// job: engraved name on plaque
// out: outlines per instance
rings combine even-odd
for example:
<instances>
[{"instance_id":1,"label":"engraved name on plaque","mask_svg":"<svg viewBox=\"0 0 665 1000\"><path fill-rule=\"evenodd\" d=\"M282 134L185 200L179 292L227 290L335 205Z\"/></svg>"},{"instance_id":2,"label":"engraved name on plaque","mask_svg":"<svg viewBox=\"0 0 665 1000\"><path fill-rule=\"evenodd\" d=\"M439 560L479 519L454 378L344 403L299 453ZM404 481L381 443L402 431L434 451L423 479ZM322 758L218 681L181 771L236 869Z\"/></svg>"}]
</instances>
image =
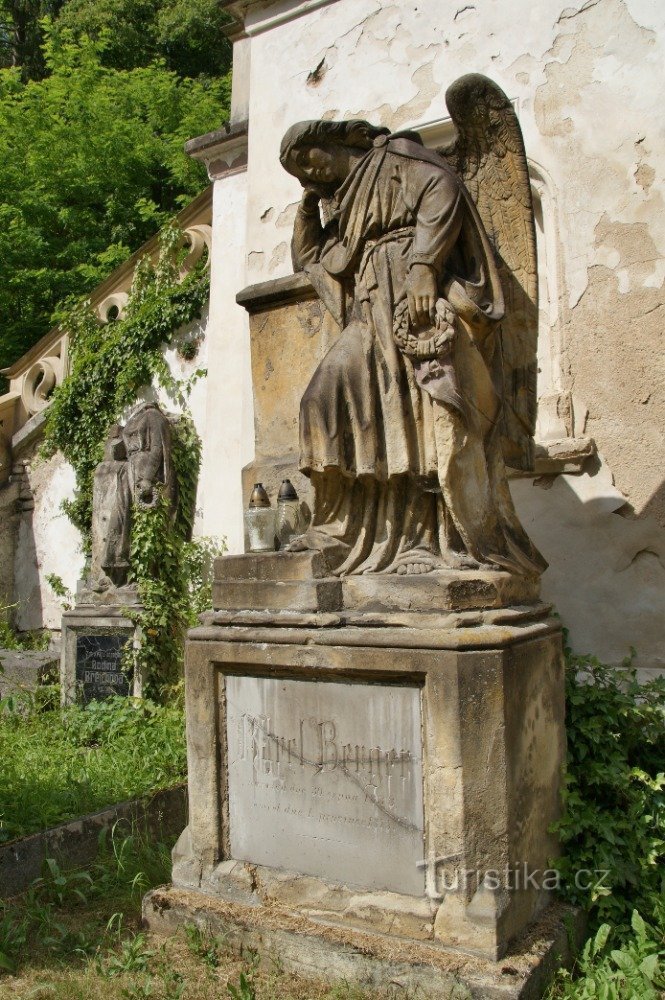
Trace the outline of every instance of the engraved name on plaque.
<instances>
[{"instance_id":1,"label":"engraved name on plaque","mask_svg":"<svg viewBox=\"0 0 665 1000\"><path fill-rule=\"evenodd\" d=\"M230 843L232 857L349 885L418 895L424 892L423 855L423 806L421 692L417 687L311 681L245 676L226 676Z\"/></svg>"},{"instance_id":2,"label":"engraved name on plaque","mask_svg":"<svg viewBox=\"0 0 665 1000\"><path fill-rule=\"evenodd\" d=\"M126 696L130 694L131 678L122 668L123 649L128 639L127 634L78 634L76 642L76 681L81 690L81 700L85 704L93 700L102 700L117 695Z\"/></svg>"}]
</instances>

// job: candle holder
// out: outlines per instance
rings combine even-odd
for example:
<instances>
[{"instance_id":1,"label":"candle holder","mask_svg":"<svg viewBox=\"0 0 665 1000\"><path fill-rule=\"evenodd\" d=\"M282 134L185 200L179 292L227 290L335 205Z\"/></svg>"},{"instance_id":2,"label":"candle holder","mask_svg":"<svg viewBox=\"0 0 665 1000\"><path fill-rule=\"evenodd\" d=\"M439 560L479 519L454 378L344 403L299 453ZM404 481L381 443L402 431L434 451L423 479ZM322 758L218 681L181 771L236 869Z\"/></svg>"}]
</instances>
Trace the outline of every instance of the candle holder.
<instances>
[{"instance_id":1,"label":"candle holder","mask_svg":"<svg viewBox=\"0 0 665 1000\"><path fill-rule=\"evenodd\" d=\"M290 480L284 479L280 488L277 500L277 536L280 549L285 548L294 537L299 533L301 520L298 495Z\"/></svg>"},{"instance_id":2,"label":"candle holder","mask_svg":"<svg viewBox=\"0 0 665 1000\"><path fill-rule=\"evenodd\" d=\"M244 514L244 519L248 537L250 552L261 552L274 551L275 547L276 517L276 510L271 507L269 498L262 483L256 483L252 492L248 507Z\"/></svg>"}]
</instances>

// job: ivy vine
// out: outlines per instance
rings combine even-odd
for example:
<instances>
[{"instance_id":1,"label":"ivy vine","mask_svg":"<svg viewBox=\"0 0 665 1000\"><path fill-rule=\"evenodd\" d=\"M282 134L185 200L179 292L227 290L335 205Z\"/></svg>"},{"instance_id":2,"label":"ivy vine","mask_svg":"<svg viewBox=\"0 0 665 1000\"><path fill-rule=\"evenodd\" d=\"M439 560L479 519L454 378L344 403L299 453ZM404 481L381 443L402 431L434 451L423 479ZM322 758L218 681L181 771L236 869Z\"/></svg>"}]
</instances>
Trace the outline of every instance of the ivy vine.
<instances>
[{"instance_id":1,"label":"ivy vine","mask_svg":"<svg viewBox=\"0 0 665 1000\"><path fill-rule=\"evenodd\" d=\"M104 443L111 423L120 421L149 385L162 387L183 413L173 424L173 458L178 486L179 503L176 520L170 518L165 499L150 508L135 507L132 512L131 579L137 584L142 610L127 611L138 626L138 647L130 653L136 669L140 670L153 698L179 680L185 630L210 601L209 580L212 559L222 547L208 539L191 540L202 445L188 410L187 399L194 381L207 373L199 369L186 383L175 379L166 362L163 351L186 325L200 317L209 295L209 272L201 263L181 280L180 269L185 254L181 230L174 223L162 230L157 263L145 256L137 265L124 316L102 326L88 301L70 302L59 317L60 326L69 332L69 374L56 390L47 414L43 452L48 456L60 451L75 470L75 497L63 504L64 510L81 534L85 553L90 552L94 471L103 457Z\"/></svg>"}]
</instances>

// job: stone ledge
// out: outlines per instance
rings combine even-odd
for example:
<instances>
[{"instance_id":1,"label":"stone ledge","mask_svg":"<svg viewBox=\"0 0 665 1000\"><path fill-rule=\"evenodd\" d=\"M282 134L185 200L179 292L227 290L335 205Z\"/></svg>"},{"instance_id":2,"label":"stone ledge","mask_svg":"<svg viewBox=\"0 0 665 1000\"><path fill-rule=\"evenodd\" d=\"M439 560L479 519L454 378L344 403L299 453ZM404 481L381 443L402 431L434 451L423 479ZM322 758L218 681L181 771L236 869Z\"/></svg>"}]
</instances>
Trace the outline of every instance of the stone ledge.
<instances>
[{"instance_id":1,"label":"stone ledge","mask_svg":"<svg viewBox=\"0 0 665 1000\"><path fill-rule=\"evenodd\" d=\"M118 822L144 824L155 836L172 836L178 833L187 821L187 785L179 785L117 804L41 832L0 846L0 898L6 898L22 893L41 873L45 858L56 858L61 864L71 868L88 864L98 856L101 832L110 830Z\"/></svg>"},{"instance_id":2,"label":"stone ledge","mask_svg":"<svg viewBox=\"0 0 665 1000\"><path fill-rule=\"evenodd\" d=\"M285 969L305 977L329 981L347 980L363 988L383 989L396 984L409 992L437 1000L461 1000L472 996L478 1000L536 1000L542 996L556 968L572 962L570 938L578 945L583 932L578 912L559 903L551 905L540 920L510 948L504 959L497 963L422 942L344 927L330 926L281 907L264 908L224 902L193 892L169 887L150 891L143 900L143 921L152 933L168 937L184 926L194 924L222 937L235 952L248 947L265 956L277 954Z\"/></svg>"},{"instance_id":3,"label":"stone ledge","mask_svg":"<svg viewBox=\"0 0 665 1000\"><path fill-rule=\"evenodd\" d=\"M187 155L198 159L221 151L225 146L229 146L247 137L248 133L248 122L244 122L231 126L226 124L221 128L191 139L185 143L184 150Z\"/></svg>"},{"instance_id":4,"label":"stone ledge","mask_svg":"<svg viewBox=\"0 0 665 1000\"><path fill-rule=\"evenodd\" d=\"M236 295L236 302L241 305L251 314L266 309L317 298L317 294L309 278L304 273L297 273L283 277L247 286Z\"/></svg>"},{"instance_id":5,"label":"stone ledge","mask_svg":"<svg viewBox=\"0 0 665 1000\"><path fill-rule=\"evenodd\" d=\"M202 617L204 624L189 630L186 638L198 647L212 643L219 662L250 657L269 644L273 644L272 666L277 670L282 662L291 665L289 649L307 650L306 661L312 665L321 660L326 672L336 672L329 653L324 648L337 647L336 656L346 661L358 647L387 653L412 650L472 652L490 649L500 649L561 632L560 620L550 615L551 605L538 603L531 606L518 606L481 612L442 614L425 612L420 615L408 612L395 614L267 612L210 612Z\"/></svg>"},{"instance_id":6,"label":"stone ledge","mask_svg":"<svg viewBox=\"0 0 665 1000\"><path fill-rule=\"evenodd\" d=\"M43 435L44 425L46 421L47 409L44 409L30 417L26 422L13 436L11 442L12 455L14 459L39 437Z\"/></svg>"},{"instance_id":7,"label":"stone ledge","mask_svg":"<svg viewBox=\"0 0 665 1000\"><path fill-rule=\"evenodd\" d=\"M530 476L579 473L583 471L584 465L588 458L593 457L597 452L595 441L591 437L582 436L535 443L534 470L526 473L510 469L509 474L511 478L522 478Z\"/></svg>"}]
</instances>

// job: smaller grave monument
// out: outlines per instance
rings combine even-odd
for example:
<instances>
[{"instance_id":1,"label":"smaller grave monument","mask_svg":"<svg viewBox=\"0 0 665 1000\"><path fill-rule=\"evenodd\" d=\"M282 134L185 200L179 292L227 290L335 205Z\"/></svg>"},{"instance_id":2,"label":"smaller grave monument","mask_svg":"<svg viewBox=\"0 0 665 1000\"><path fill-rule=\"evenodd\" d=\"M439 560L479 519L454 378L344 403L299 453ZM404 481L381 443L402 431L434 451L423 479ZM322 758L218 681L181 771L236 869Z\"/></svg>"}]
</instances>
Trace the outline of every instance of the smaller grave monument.
<instances>
[{"instance_id":1,"label":"smaller grave monument","mask_svg":"<svg viewBox=\"0 0 665 1000\"><path fill-rule=\"evenodd\" d=\"M79 698L85 702L118 694L140 696L144 685L137 671L128 672L125 654L126 643L136 641L136 628L128 613L128 609L141 610L137 587L130 582L130 561L132 513L136 506L149 507L156 504L160 496L166 496L174 517L177 509L177 488L172 459L171 422L156 403L144 403L133 412L125 425L113 424L109 430L104 447L104 457L94 473L90 568L86 578L79 583L76 606L63 614L62 631L61 683L63 703L69 703Z\"/></svg>"}]
</instances>

